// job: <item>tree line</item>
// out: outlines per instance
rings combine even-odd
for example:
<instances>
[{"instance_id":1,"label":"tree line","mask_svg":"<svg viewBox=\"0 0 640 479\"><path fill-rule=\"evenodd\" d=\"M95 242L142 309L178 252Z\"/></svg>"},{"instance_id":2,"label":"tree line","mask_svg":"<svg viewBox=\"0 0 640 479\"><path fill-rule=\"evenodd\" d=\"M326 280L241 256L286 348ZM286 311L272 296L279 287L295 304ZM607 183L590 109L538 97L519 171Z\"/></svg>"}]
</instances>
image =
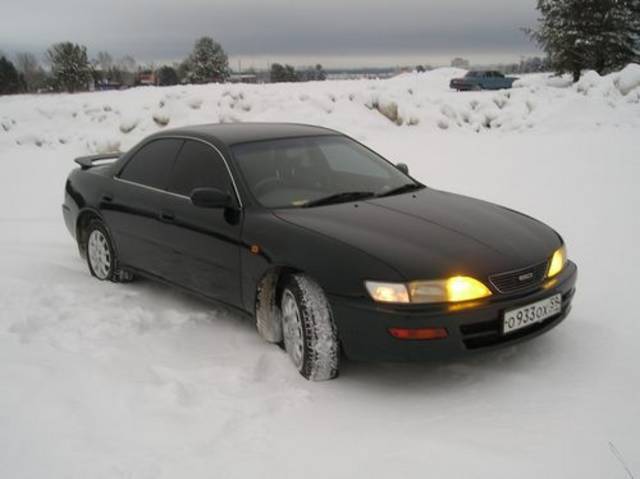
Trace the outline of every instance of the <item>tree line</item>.
<instances>
[{"instance_id":1,"label":"tree line","mask_svg":"<svg viewBox=\"0 0 640 479\"><path fill-rule=\"evenodd\" d=\"M182 83L200 84L214 82L224 82L230 79L231 72L227 54L221 45L210 37L205 36L198 39L188 57L181 62L169 65L145 67L137 65L135 59L128 55L116 60L106 51L99 51L95 58L90 59L85 46L69 42L56 43L47 50L44 57L48 70L44 68L32 53L18 53L12 62L5 55L0 55L0 94L24 93L45 91L72 92L87 90L92 84L96 89L141 84L150 84L164 86ZM326 75L321 65L297 72L293 66L274 63L271 68L269 79L274 82L288 82L324 80Z\"/></svg>"},{"instance_id":2,"label":"tree line","mask_svg":"<svg viewBox=\"0 0 640 479\"><path fill-rule=\"evenodd\" d=\"M133 57L128 55L116 60L106 51L99 51L95 58L90 60L85 46L69 42L54 43L44 54L45 64L50 67L46 71L33 53L20 53L15 56L15 63L10 61L6 56L0 54L0 94L46 91L63 91L71 93L89 89L91 84L98 88L111 85L133 86L139 83L145 73L153 77L152 83L158 85L173 85L182 81L186 83L224 82L230 74L227 56L221 45L209 37L202 37L196 41L191 54L177 65L164 65L157 68L153 66L147 68L138 65Z\"/></svg>"}]
</instances>

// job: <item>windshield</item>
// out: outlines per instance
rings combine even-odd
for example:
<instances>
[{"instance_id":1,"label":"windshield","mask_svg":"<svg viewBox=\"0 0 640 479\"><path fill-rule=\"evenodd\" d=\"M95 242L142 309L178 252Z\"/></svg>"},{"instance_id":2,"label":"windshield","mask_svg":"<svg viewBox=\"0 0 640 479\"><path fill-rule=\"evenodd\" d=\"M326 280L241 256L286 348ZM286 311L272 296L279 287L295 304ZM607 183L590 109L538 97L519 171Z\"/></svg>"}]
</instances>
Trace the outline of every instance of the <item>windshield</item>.
<instances>
[{"instance_id":1,"label":"windshield","mask_svg":"<svg viewBox=\"0 0 640 479\"><path fill-rule=\"evenodd\" d=\"M416 184L413 180L384 159L353 140L342 136L318 136L300 138L263 141L234 145L232 149L236 162L247 185L256 199L262 205L270 208L301 207L324 203L318 200L332 196L336 202L347 201L374 195L381 195L409 184Z\"/></svg>"}]
</instances>

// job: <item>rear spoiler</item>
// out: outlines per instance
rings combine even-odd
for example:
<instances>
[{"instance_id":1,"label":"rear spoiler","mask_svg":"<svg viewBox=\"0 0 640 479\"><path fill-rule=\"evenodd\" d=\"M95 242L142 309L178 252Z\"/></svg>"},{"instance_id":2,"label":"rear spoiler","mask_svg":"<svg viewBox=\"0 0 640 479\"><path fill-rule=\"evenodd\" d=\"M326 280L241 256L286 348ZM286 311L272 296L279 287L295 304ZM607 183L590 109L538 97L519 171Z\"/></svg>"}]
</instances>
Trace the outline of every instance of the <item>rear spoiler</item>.
<instances>
[{"instance_id":1,"label":"rear spoiler","mask_svg":"<svg viewBox=\"0 0 640 479\"><path fill-rule=\"evenodd\" d=\"M119 158L122 154L122 152L113 152L109 153L84 156L73 159L80 166L82 170L85 170L93 167L96 162L107 160L115 160Z\"/></svg>"}]
</instances>

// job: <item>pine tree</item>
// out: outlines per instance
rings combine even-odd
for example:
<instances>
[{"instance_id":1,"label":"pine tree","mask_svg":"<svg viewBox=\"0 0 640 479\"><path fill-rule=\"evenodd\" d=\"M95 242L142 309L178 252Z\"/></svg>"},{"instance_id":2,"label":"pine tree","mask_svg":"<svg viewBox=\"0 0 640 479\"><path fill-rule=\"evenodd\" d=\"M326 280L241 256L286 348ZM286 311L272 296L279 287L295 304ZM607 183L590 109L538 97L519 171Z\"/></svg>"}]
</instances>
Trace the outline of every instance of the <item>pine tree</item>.
<instances>
[{"instance_id":1,"label":"pine tree","mask_svg":"<svg viewBox=\"0 0 640 479\"><path fill-rule=\"evenodd\" d=\"M165 65L158 69L156 73L158 80L158 85L163 86L178 85L178 76L176 71L173 67Z\"/></svg>"},{"instance_id":2,"label":"pine tree","mask_svg":"<svg viewBox=\"0 0 640 479\"><path fill-rule=\"evenodd\" d=\"M55 87L59 90L64 90L72 93L76 91L86 89L91 79L91 67L88 60L86 47L68 42L54 44L47 52L47 56L51 64L51 70Z\"/></svg>"},{"instance_id":3,"label":"pine tree","mask_svg":"<svg viewBox=\"0 0 640 479\"><path fill-rule=\"evenodd\" d=\"M23 77L17 71L13 63L3 56L0 59L0 95L19 93L25 91L26 87Z\"/></svg>"},{"instance_id":4,"label":"pine tree","mask_svg":"<svg viewBox=\"0 0 640 479\"><path fill-rule=\"evenodd\" d=\"M541 15L537 29L527 31L530 35L547 53L552 67L559 73L572 73L574 81L579 80L582 70L588 68L594 69L601 74L619 68L632 61L637 61L639 57L640 21L640 0L538 0L537 8Z\"/></svg>"},{"instance_id":5,"label":"pine tree","mask_svg":"<svg viewBox=\"0 0 640 479\"><path fill-rule=\"evenodd\" d=\"M313 79L316 81L322 81L326 80L326 73L323 68L324 67L320 64L316 64Z\"/></svg>"},{"instance_id":6,"label":"pine tree","mask_svg":"<svg viewBox=\"0 0 640 479\"><path fill-rule=\"evenodd\" d=\"M229 74L228 58L221 45L209 37L202 37L196 41L193 51L188 59L189 71L188 77L191 82L196 83L223 82L228 78Z\"/></svg>"},{"instance_id":7,"label":"pine tree","mask_svg":"<svg viewBox=\"0 0 640 479\"><path fill-rule=\"evenodd\" d=\"M590 2L591 17L588 27L591 33L590 43L592 47L592 60L589 66L601 74L620 68L631 62L640 60L640 0L600 0Z\"/></svg>"},{"instance_id":8,"label":"pine tree","mask_svg":"<svg viewBox=\"0 0 640 479\"><path fill-rule=\"evenodd\" d=\"M283 65L278 63L274 63L271 67L270 76L270 80L272 83L283 82L298 82L300 79L298 74L293 66L289 65Z\"/></svg>"}]
</instances>

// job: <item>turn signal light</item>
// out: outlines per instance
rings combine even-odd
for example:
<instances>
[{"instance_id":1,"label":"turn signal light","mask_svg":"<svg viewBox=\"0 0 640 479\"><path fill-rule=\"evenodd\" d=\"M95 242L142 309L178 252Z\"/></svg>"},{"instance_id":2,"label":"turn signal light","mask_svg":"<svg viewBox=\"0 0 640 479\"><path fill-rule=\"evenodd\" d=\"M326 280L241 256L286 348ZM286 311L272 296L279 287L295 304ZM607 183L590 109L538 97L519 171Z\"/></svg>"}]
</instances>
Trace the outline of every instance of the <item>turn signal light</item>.
<instances>
[{"instance_id":1,"label":"turn signal light","mask_svg":"<svg viewBox=\"0 0 640 479\"><path fill-rule=\"evenodd\" d=\"M443 339L449 337L446 328L389 328L389 333L394 337L398 339L413 340L426 340Z\"/></svg>"}]
</instances>

